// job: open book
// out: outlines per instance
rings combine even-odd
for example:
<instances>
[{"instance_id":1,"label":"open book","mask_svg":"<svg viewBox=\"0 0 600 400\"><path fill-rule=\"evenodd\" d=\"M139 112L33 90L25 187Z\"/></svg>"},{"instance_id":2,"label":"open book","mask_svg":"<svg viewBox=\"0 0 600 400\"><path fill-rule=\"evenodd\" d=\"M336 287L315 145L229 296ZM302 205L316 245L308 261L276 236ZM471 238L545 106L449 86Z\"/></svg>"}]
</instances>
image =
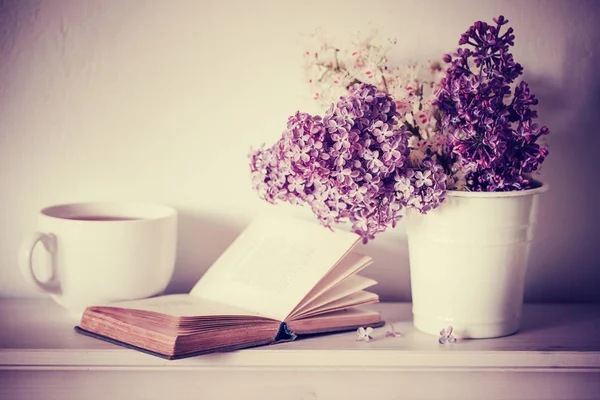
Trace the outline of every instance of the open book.
<instances>
[{"instance_id":1,"label":"open book","mask_svg":"<svg viewBox=\"0 0 600 400\"><path fill-rule=\"evenodd\" d=\"M341 231L333 232L316 223L298 219L263 216L254 220L222 254L195 285L189 294L177 294L89 307L85 310L79 326L75 328L78 332L170 359L179 358L219 351L226 351L291 340L300 335L356 329L360 326L382 326L383 322L378 312L362 309L358 306L378 301L378 295L364 290L377 282L356 274L372 262L370 258L350 251L360 239L357 234Z\"/></svg>"}]
</instances>

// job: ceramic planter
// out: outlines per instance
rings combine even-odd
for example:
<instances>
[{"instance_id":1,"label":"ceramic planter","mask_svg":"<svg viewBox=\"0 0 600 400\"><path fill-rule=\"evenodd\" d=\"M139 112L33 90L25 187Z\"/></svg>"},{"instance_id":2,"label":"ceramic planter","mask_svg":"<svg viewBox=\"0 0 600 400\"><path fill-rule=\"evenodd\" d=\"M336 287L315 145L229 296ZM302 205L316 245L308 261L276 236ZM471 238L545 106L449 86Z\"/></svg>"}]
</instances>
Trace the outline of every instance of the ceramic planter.
<instances>
[{"instance_id":1,"label":"ceramic planter","mask_svg":"<svg viewBox=\"0 0 600 400\"><path fill-rule=\"evenodd\" d=\"M421 331L438 335L441 329L449 325L453 327L455 336L461 338L488 338L504 336L518 331L520 325L524 286L529 251L536 219L539 194L547 190L547 184L526 191L501 192L469 192L449 191L445 202L438 208L424 215L412 210L408 211L406 221L409 250L414 326Z\"/></svg>"}]
</instances>

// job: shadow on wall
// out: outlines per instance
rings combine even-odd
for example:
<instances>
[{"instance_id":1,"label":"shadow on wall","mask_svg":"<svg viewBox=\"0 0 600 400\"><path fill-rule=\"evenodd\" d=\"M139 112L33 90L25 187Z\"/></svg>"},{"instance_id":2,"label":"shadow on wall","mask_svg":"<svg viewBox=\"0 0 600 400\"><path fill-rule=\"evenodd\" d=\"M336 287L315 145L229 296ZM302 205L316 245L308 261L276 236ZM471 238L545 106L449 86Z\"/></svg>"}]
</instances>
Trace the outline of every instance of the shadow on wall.
<instances>
[{"instance_id":1,"label":"shadow on wall","mask_svg":"<svg viewBox=\"0 0 600 400\"><path fill-rule=\"evenodd\" d=\"M165 292L169 294L178 293L188 293L206 271L228 247L243 230L249 221L238 220L234 222L220 215L212 215L193 211L180 210L178 222L178 247L176 267L170 283ZM380 283L371 290L379 294L382 300L410 301L410 289L408 259L408 248L402 225L380 236L375 240L366 245L358 244L355 250L373 258L375 263L360 274L374 279Z\"/></svg>"},{"instance_id":2,"label":"shadow on wall","mask_svg":"<svg viewBox=\"0 0 600 400\"><path fill-rule=\"evenodd\" d=\"M569 302L576 296L578 301L599 301L597 287L600 283L600 258L597 251L600 237L600 215L597 204L600 197L600 188L598 184L600 136L600 71L597 67L600 62L600 29L597 25L591 30L588 44L567 43L567 59L562 61L564 65L564 76L560 85L540 78L526 78L541 105L537 107L540 116L539 123L548 125L551 131L548 138L550 153L543 167L542 177L550 184L549 191L540 198L539 223L536 230L536 238L532 245L526 292L526 301L546 301ZM580 76L573 75L573 70L581 72Z\"/></svg>"},{"instance_id":3,"label":"shadow on wall","mask_svg":"<svg viewBox=\"0 0 600 400\"><path fill-rule=\"evenodd\" d=\"M178 243L177 260L174 274L165 293L188 293L199 279L214 262L226 249L242 231L246 225L246 221L231 222L222 216L216 216L195 212L180 210L178 221Z\"/></svg>"},{"instance_id":4,"label":"shadow on wall","mask_svg":"<svg viewBox=\"0 0 600 400\"><path fill-rule=\"evenodd\" d=\"M404 226L401 222L395 229L391 229L380 235L366 245L358 245L355 250L371 257L374 262L373 266L366 269L360 274L376 280L379 284L368 290L376 292L382 301L411 301L411 296L408 245L406 237L404 234Z\"/></svg>"}]
</instances>

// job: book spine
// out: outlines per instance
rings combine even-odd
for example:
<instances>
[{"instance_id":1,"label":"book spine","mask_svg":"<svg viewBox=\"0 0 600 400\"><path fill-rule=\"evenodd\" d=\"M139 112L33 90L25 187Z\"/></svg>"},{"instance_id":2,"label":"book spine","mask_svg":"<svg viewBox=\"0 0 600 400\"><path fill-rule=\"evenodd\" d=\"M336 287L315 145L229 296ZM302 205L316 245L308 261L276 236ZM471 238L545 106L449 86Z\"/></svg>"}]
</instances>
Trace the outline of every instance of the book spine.
<instances>
[{"instance_id":1,"label":"book spine","mask_svg":"<svg viewBox=\"0 0 600 400\"><path fill-rule=\"evenodd\" d=\"M286 323L287 322L282 322L280 325L278 332L274 340L274 343L292 341L296 339L297 335L289 329Z\"/></svg>"}]
</instances>

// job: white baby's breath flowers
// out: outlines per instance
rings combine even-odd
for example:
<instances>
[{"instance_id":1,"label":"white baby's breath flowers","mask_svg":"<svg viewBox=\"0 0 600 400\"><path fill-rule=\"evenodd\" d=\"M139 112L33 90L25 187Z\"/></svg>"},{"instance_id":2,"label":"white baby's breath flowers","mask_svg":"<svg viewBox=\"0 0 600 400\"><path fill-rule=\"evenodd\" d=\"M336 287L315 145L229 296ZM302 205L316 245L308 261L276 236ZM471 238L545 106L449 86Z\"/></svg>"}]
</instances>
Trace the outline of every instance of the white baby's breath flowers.
<instances>
[{"instance_id":1,"label":"white baby's breath flowers","mask_svg":"<svg viewBox=\"0 0 600 400\"><path fill-rule=\"evenodd\" d=\"M397 119L400 126L405 126L411 135L408 145L410 152L408 159L411 166L417 169L430 160L435 163L441 162L446 172L452 171L456 173L448 179L448 186L459 190L465 187L466 168L456 165L456 161L448 151L447 136L441 130L441 113L434 103L442 78L446 75L441 63L436 60L425 63L390 61L393 48L397 44L396 40L379 40L376 32L366 35L358 32L348 46L337 45L325 36L321 30L311 36L316 42L313 47L305 51L305 67L307 79L314 99L327 108L332 104L337 104L341 96L347 96L354 86L363 83L372 84L379 90L392 96L398 113Z\"/></svg>"}]
</instances>

